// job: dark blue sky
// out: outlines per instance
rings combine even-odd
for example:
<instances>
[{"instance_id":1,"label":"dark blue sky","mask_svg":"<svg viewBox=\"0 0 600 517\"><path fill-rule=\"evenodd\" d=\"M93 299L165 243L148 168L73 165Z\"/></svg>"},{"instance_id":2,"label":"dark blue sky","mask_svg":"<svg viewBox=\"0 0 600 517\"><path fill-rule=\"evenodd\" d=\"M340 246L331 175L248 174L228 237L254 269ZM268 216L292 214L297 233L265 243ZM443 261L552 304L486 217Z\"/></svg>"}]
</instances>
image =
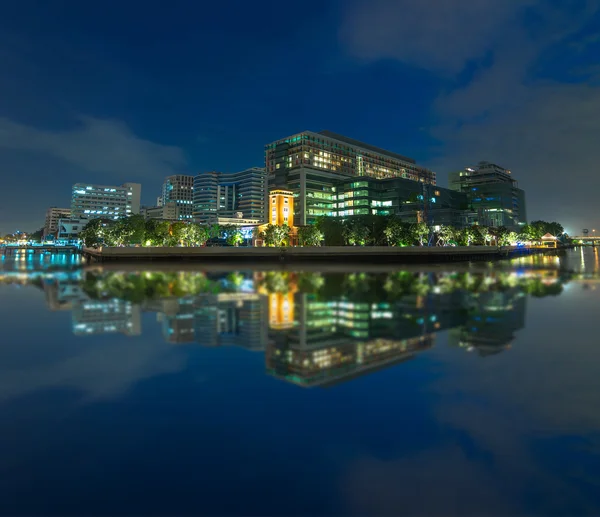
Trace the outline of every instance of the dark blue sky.
<instances>
[{"instance_id":1,"label":"dark blue sky","mask_svg":"<svg viewBox=\"0 0 600 517\"><path fill-rule=\"evenodd\" d=\"M0 16L0 167L5 195L0 206L0 232L41 227L47 206L69 206L70 185L78 180L100 183L143 182L143 200L150 203L158 194L163 177L173 172L230 171L263 164L264 144L297 131L329 129L412 157L437 171L440 185L446 186L448 172L486 158L511 169L527 193L529 218L560 219L571 233L600 225L598 209L600 148L600 0L578 0L568 3L557 0L526 0L515 2L492 0L329 0L294 2L105 1L101 2L23 0L4 4Z\"/></svg>"}]
</instances>

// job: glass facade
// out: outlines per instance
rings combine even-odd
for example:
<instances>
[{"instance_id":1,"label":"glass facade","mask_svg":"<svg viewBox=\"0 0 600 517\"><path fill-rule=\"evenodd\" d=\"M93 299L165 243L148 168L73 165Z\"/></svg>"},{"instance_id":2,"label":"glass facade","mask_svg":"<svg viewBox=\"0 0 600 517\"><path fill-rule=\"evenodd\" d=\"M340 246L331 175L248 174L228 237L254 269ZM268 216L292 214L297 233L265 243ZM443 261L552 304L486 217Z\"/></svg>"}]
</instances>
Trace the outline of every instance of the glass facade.
<instances>
[{"instance_id":1,"label":"glass facade","mask_svg":"<svg viewBox=\"0 0 600 517\"><path fill-rule=\"evenodd\" d=\"M329 216L336 215L338 202L335 189L336 183L343 179L359 176L373 179L400 178L419 184L435 185L436 181L435 173L425 168L418 166L414 160L328 131L318 133L304 132L266 145L265 158L266 170L269 176L269 188L290 188L298 198L295 204L295 214L297 223L301 225L311 224L320 216Z\"/></svg>"},{"instance_id":2,"label":"glass facade","mask_svg":"<svg viewBox=\"0 0 600 517\"><path fill-rule=\"evenodd\" d=\"M449 185L452 190L463 193L467 196L470 207L481 214L479 224L490 226L504 226L510 229L517 230L527 222L526 213L525 192L518 187L518 183L512 176L511 171L489 162L481 162L474 168L469 167L461 171L450 173L449 178Z\"/></svg>"},{"instance_id":3,"label":"glass facade","mask_svg":"<svg viewBox=\"0 0 600 517\"><path fill-rule=\"evenodd\" d=\"M212 220L216 217L233 217L240 211L243 218L257 220L263 223L267 218L266 208L268 195L266 173L264 168L251 168L240 172L233 173L211 172L201 173L194 178L193 215L200 223Z\"/></svg>"},{"instance_id":4,"label":"glass facade","mask_svg":"<svg viewBox=\"0 0 600 517\"><path fill-rule=\"evenodd\" d=\"M333 215L341 217L360 215L394 215L408 222L426 222L431 225L449 225L457 227L462 227L468 224L469 219L468 200L465 194L440 187L398 178L380 180L373 178L356 178L338 182L334 187L335 191L336 206Z\"/></svg>"}]
</instances>

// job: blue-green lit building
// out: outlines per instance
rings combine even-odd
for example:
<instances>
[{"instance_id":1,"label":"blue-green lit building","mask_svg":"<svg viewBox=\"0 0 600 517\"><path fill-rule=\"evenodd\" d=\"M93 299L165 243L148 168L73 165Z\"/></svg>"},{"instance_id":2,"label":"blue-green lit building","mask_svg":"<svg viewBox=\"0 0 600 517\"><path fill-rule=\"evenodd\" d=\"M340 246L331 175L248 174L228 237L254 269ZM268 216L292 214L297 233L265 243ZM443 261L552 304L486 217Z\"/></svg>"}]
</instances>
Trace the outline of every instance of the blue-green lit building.
<instances>
[{"instance_id":1,"label":"blue-green lit building","mask_svg":"<svg viewBox=\"0 0 600 517\"><path fill-rule=\"evenodd\" d=\"M335 198L337 206L335 214L339 217L345 217L359 215L394 215L407 222L425 222L431 226L444 225L451 225L459 228L473 224L476 220L476 214L469 210L468 198L466 194L433 185L400 178L379 179L368 177L362 177L339 181L334 185Z\"/></svg>"},{"instance_id":2,"label":"blue-green lit building","mask_svg":"<svg viewBox=\"0 0 600 517\"><path fill-rule=\"evenodd\" d=\"M513 177L510 171L490 162L480 162L476 167L468 167L463 170L450 173L449 178L449 189L466 195L471 209L479 213L479 224L489 226L501 226L517 231L527 222L526 213L525 192L518 187L517 181Z\"/></svg>"}]
</instances>

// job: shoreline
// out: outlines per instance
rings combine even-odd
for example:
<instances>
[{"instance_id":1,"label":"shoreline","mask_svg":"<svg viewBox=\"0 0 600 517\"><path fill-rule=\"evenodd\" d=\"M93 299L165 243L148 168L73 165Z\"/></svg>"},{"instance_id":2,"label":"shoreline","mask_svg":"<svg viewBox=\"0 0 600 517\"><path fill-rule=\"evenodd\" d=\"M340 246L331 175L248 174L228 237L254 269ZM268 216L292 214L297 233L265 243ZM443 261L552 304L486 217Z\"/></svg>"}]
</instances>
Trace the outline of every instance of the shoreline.
<instances>
[{"instance_id":1,"label":"shoreline","mask_svg":"<svg viewBox=\"0 0 600 517\"><path fill-rule=\"evenodd\" d=\"M189 262L213 264L218 263L234 263L307 264L357 263L372 264L412 264L482 261L492 261L536 254L555 252L565 248L540 248L477 246L449 247L358 247L345 246L341 247L287 247L283 248L265 247L116 247L106 247L98 249L84 248L81 252L88 263L127 262Z\"/></svg>"}]
</instances>

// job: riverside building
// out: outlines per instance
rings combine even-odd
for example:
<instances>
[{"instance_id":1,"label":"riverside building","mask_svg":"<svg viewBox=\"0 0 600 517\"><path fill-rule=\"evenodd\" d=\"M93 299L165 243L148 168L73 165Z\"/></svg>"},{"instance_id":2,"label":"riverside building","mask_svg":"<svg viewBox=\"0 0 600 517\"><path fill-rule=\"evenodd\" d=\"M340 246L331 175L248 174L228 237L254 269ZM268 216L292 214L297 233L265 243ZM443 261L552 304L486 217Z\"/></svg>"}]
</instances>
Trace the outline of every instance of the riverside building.
<instances>
[{"instance_id":1,"label":"riverside building","mask_svg":"<svg viewBox=\"0 0 600 517\"><path fill-rule=\"evenodd\" d=\"M241 212L241 218L262 222L266 221L268 201L267 178L264 168L253 167L236 173L208 172L199 174L194 178L193 213L194 219L201 223L211 222L221 218L239 218Z\"/></svg>"},{"instance_id":2,"label":"riverside building","mask_svg":"<svg viewBox=\"0 0 600 517\"><path fill-rule=\"evenodd\" d=\"M295 220L297 225L313 224L319 216L331 216L337 214L337 206L336 183L351 178L362 177L379 179L392 178L399 178L418 183L436 185L436 173L416 164L415 160L329 131L315 132L305 131L268 144L265 150L265 163L270 189L277 188L291 190L296 198L295 207Z\"/></svg>"},{"instance_id":3,"label":"riverside building","mask_svg":"<svg viewBox=\"0 0 600 517\"><path fill-rule=\"evenodd\" d=\"M141 190L141 185L136 183L126 183L120 186L111 186L82 183L78 183L72 186L71 219L86 220L98 218L116 219L134 214L139 214L140 210Z\"/></svg>"},{"instance_id":4,"label":"riverside building","mask_svg":"<svg viewBox=\"0 0 600 517\"><path fill-rule=\"evenodd\" d=\"M156 205L163 206L169 203L175 203L178 209L177 217L182 220L191 220L193 216L193 189L194 177L190 175L173 175L165 178L162 188L161 197L161 201Z\"/></svg>"},{"instance_id":5,"label":"riverside building","mask_svg":"<svg viewBox=\"0 0 600 517\"><path fill-rule=\"evenodd\" d=\"M451 190L463 193L467 196L469 205L472 210L479 212L480 216L479 224L498 227L503 226L511 230L519 230L527 221L526 215L525 192L520 189L510 170L489 162L481 161L476 167L468 167L460 171L449 173L449 186Z\"/></svg>"}]
</instances>

